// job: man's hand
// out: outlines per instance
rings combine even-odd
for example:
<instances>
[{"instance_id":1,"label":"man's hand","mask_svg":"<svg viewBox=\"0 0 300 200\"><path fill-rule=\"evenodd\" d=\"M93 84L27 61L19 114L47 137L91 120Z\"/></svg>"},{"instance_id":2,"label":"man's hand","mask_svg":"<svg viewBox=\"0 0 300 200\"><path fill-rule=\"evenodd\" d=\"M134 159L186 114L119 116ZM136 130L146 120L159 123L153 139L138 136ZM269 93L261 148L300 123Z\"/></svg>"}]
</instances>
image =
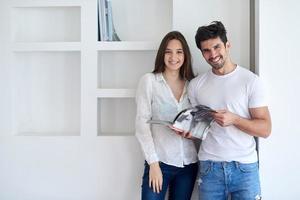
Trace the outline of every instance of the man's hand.
<instances>
[{"instance_id":1,"label":"man's hand","mask_svg":"<svg viewBox=\"0 0 300 200\"><path fill-rule=\"evenodd\" d=\"M151 164L150 163L149 178L149 187L153 189L153 192L159 193L162 189L163 178L161 170L158 162L156 162Z\"/></svg>"},{"instance_id":2,"label":"man's hand","mask_svg":"<svg viewBox=\"0 0 300 200\"><path fill-rule=\"evenodd\" d=\"M235 125L235 123L239 118L239 116L227 110L217 110L217 112L213 113L212 114L215 120L220 126L224 127L232 125Z\"/></svg>"},{"instance_id":3,"label":"man's hand","mask_svg":"<svg viewBox=\"0 0 300 200\"><path fill-rule=\"evenodd\" d=\"M244 118L227 110L219 110L215 113L213 113L213 116L215 120L220 126L224 127L228 126L233 125L239 129L250 135L258 137L264 137L264 138L268 137L271 133L271 119L268 107L264 106L266 107L249 108L250 116L251 114L250 119Z\"/></svg>"}]
</instances>

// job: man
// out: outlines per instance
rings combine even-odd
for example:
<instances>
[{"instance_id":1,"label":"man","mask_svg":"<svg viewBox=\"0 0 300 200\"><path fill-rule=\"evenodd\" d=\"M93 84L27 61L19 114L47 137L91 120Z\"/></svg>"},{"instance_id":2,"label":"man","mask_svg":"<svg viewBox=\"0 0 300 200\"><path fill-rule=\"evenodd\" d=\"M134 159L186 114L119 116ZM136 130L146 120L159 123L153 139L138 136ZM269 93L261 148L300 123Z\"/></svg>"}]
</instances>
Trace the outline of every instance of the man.
<instances>
[{"instance_id":1,"label":"man","mask_svg":"<svg viewBox=\"0 0 300 200\"><path fill-rule=\"evenodd\" d=\"M224 26L220 21L215 21L208 25L199 27L195 36L196 44L206 61L212 68L212 69L192 80L189 86L188 92L190 100L193 106L200 104L206 105L217 111L213 116L215 120L205 140L203 140L198 153L200 177L199 182L199 194L201 200L226 200L230 195L232 200L250 200L261 199L261 195L258 168L258 160L254 136L266 138L271 134L271 120L260 78L256 75L248 70L232 62L229 54L230 44L227 40L226 31Z\"/></svg>"}]
</instances>

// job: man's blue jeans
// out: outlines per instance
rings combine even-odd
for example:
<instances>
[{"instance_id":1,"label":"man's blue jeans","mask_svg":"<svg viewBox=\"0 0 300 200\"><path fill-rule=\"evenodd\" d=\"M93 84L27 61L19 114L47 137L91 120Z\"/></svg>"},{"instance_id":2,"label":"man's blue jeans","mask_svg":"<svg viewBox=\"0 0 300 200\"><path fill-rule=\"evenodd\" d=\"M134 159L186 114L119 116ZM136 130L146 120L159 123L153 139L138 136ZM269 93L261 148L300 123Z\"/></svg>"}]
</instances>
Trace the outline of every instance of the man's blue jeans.
<instances>
[{"instance_id":1,"label":"man's blue jeans","mask_svg":"<svg viewBox=\"0 0 300 200\"><path fill-rule=\"evenodd\" d=\"M203 161L199 161L199 178L198 182L199 190L199 200L227 200L230 195L232 200L257 200L261 199L261 193L258 166L257 162L248 164L244 164L237 162L225 162Z\"/></svg>"},{"instance_id":2,"label":"man's blue jeans","mask_svg":"<svg viewBox=\"0 0 300 200\"><path fill-rule=\"evenodd\" d=\"M163 179L162 192L158 193L153 192L153 189L149 187L149 166L145 161L145 168L143 177L142 188L142 200L164 200L168 187L169 189L169 200L190 200L194 186L197 175L198 168L198 164L194 163L189 165L186 165L182 168L169 165L161 162L159 164L163 175Z\"/></svg>"}]
</instances>

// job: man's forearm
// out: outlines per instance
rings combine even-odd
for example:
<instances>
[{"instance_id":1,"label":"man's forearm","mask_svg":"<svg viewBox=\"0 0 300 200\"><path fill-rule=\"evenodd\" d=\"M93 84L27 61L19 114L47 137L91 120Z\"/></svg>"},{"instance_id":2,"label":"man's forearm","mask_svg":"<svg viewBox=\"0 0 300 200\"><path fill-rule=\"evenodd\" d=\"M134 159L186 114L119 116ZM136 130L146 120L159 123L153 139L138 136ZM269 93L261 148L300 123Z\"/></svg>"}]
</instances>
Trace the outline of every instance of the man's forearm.
<instances>
[{"instance_id":1,"label":"man's forearm","mask_svg":"<svg viewBox=\"0 0 300 200\"><path fill-rule=\"evenodd\" d=\"M253 136L267 138L271 133L271 124L269 120L265 119L248 119L238 116L233 125L235 126L244 132L245 132L248 134Z\"/></svg>"}]
</instances>

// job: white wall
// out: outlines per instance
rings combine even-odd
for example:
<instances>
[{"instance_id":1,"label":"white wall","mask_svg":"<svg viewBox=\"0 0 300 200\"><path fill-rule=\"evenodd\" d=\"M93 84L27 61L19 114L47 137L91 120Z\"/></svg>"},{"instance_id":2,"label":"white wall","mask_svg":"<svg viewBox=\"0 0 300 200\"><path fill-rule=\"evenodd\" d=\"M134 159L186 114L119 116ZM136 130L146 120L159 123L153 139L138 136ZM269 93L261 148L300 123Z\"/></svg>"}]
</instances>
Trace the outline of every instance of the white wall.
<instances>
[{"instance_id":1,"label":"white wall","mask_svg":"<svg viewBox=\"0 0 300 200\"><path fill-rule=\"evenodd\" d=\"M29 137L20 136L16 137L0 137L0 200L7 200L97 200L101 199L106 200L114 200L139 199L140 181L140 174L142 174L142 156L135 140L130 137L100 137L102 138L69 136L65 137Z\"/></svg>"},{"instance_id":2,"label":"white wall","mask_svg":"<svg viewBox=\"0 0 300 200\"><path fill-rule=\"evenodd\" d=\"M4 50L1 58L0 79L1 98L0 103L0 154L0 199L7 200L49 200L80 200L84 199L93 200L99 199L108 200L140 199L140 185L143 166L143 157L139 145L133 136L116 137L62 136L58 137L52 136L12 136L11 131L11 90L8 61ZM238 63L248 67L249 63L249 8L248 1L234 0L220 0L206 1L191 0L187 1L181 0L174 0L173 20L174 28L183 32L186 36L191 47L194 58L195 67L203 71L209 68L205 63L194 43L194 35L197 27L213 20L221 20L228 27L229 37L233 45L232 52L233 59ZM6 1L0 1L1 42L9 43L11 36L7 34L9 29L9 18L3 14L8 12L1 4ZM197 199L196 194L192 199ZM1 46L1 53L4 48Z\"/></svg>"},{"instance_id":3,"label":"white wall","mask_svg":"<svg viewBox=\"0 0 300 200\"><path fill-rule=\"evenodd\" d=\"M115 137L82 136L17 136L13 134L12 120L12 93L13 89L11 73L10 58L11 52L10 46L12 39L10 23L11 17L11 10L8 6L8 1L0 0L0 92L1 96L0 101L0 200L81 200L85 199L90 200L106 199L104 200L139 199L140 191L140 177L142 173L143 164L143 160L139 145L133 136ZM13 53L20 55L28 55L37 54L34 52L27 52L23 53ZM76 66L80 65L80 60L75 58ZM47 64L56 63L48 59ZM23 103L22 99L17 99L19 104ZM38 1L25 1L33 4ZM84 2L88 2L97 1L92 0L87 0ZM28 90L28 87L23 87L24 91Z\"/></svg>"},{"instance_id":4,"label":"white wall","mask_svg":"<svg viewBox=\"0 0 300 200\"><path fill-rule=\"evenodd\" d=\"M265 80L270 99L270 108L273 125L272 135L267 140L260 140L261 170L263 197L268 200L283 200L281 199L295 200L300 199L299 183L300 175L299 171L300 167L299 144L300 136L299 117L298 113L300 110L300 96L298 87L300 83L299 75L300 71L299 59L300 33L299 19L300 3L296 0L288 0L284 1L278 0L262 0L258 2L260 8L259 13L259 68L260 76Z\"/></svg>"},{"instance_id":5,"label":"white wall","mask_svg":"<svg viewBox=\"0 0 300 200\"><path fill-rule=\"evenodd\" d=\"M9 122L10 122L11 113L10 106L11 99L10 98L10 84L11 86L10 79L9 66L7 65L8 57L7 48L8 50L9 34L9 19L5 20L5 14L4 10L5 8L0 3L0 25L1 23L0 30L0 92L1 96L0 101L0 136L9 131L11 127Z\"/></svg>"}]
</instances>

